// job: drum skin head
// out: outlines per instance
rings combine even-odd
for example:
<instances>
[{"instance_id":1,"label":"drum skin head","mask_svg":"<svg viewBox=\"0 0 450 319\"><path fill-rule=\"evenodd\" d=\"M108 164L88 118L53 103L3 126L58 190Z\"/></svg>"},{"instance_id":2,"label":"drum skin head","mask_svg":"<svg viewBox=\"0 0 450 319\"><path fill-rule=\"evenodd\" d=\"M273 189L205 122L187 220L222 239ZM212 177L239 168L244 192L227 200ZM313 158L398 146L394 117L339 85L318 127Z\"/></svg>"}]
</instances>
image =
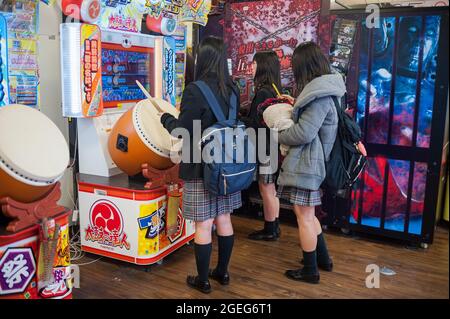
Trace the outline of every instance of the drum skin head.
<instances>
[{"instance_id":1,"label":"drum skin head","mask_svg":"<svg viewBox=\"0 0 450 319\"><path fill-rule=\"evenodd\" d=\"M112 159L117 166L124 172L130 176L133 176L142 172L142 165L147 164L153 168L160 170L164 170L174 166L170 158L170 150L172 145L175 141L160 122L160 117L154 105L155 102L163 111L171 114L178 118L179 112L174 106L162 99L152 99L153 103L148 99L141 101L134 107L126 112L116 123L109 137L108 148Z\"/></svg>"},{"instance_id":2,"label":"drum skin head","mask_svg":"<svg viewBox=\"0 0 450 319\"><path fill-rule=\"evenodd\" d=\"M149 147L154 149L160 156L170 156L170 150L172 146L172 138L168 131L162 126L157 110L151 102L147 99L139 102L136 106L134 114L134 124L144 143L148 144ZM152 99L163 111L171 114L178 119L179 111L174 106L162 99Z\"/></svg>"},{"instance_id":3,"label":"drum skin head","mask_svg":"<svg viewBox=\"0 0 450 319\"><path fill-rule=\"evenodd\" d=\"M69 163L69 148L63 135L56 125L47 117L39 111L30 107L16 104L0 107L0 163L1 176L0 185L0 197L7 195L17 200L21 200L25 197L30 197L24 201L36 200L36 196L29 188L36 187L36 194L48 191L50 186L60 179ZM23 194L24 188L28 189L29 195ZM8 176L11 180L7 182Z\"/></svg>"}]
</instances>

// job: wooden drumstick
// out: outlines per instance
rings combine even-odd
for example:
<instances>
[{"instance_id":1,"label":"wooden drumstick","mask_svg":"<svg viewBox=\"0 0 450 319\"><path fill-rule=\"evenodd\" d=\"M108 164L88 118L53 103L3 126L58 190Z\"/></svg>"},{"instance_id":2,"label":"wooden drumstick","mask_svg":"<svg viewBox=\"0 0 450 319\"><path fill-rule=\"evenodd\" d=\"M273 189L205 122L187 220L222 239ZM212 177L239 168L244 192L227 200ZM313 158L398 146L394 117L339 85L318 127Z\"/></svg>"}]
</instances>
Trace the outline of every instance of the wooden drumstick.
<instances>
[{"instance_id":1,"label":"wooden drumstick","mask_svg":"<svg viewBox=\"0 0 450 319\"><path fill-rule=\"evenodd\" d=\"M158 113L163 114L161 113L165 113L164 112L155 102L153 98L150 94L141 83L137 80L136 81L136 82L139 87L144 94L158 111Z\"/></svg>"},{"instance_id":2,"label":"wooden drumstick","mask_svg":"<svg viewBox=\"0 0 450 319\"><path fill-rule=\"evenodd\" d=\"M153 98L150 94L141 83L137 80L136 79L136 83L147 98L151 100Z\"/></svg>"}]
</instances>

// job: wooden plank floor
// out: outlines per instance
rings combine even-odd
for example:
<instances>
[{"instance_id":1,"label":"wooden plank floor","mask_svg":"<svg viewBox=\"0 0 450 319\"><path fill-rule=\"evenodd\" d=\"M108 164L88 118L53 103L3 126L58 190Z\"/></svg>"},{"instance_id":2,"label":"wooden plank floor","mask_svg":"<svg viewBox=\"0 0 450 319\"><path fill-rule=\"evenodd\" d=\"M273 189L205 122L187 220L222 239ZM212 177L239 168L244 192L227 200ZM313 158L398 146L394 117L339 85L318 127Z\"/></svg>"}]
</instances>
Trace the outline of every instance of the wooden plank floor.
<instances>
[{"instance_id":1,"label":"wooden plank floor","mask_svg":"<svg viewBox=\"0 0 450 319\"><path fill-rule=\"evenodd\" d=\"M248 240L246 236L250 231L261 226L261 221L234 216L233 220L235 228L236 238L230 271L232 281L230 286L223 287L212 281L213 293L205 295L187 287L185 283L186 274L195 272L195 264L192 246L185 246L166 258L162 265L154 265L148 273L141 267L103 258L92 264L80 266L81 279L80 288L74 290L74 298L248 298L444 298L449 299L449 229L438 227L436 232L435 243L425 250L408 248L404 245L384 240L372 240L365 238L348 237L335 232L327 232L328 247L335 264L335 271L331 273L321 272L321 282L318 286L292 281L284 277L284 270L299 267L298 261L300 256L296 228L289 225L282 224L282 239L277 242L256 242ZM365 287L366 266L373 263L391 268L398 273L394 276L381 276L379 289L369 289ZM84 258L75 263L87 263L99 257L87 254ZM217 246L214 246L212 265L217 261Z\"/></svg>"}]
</instances>

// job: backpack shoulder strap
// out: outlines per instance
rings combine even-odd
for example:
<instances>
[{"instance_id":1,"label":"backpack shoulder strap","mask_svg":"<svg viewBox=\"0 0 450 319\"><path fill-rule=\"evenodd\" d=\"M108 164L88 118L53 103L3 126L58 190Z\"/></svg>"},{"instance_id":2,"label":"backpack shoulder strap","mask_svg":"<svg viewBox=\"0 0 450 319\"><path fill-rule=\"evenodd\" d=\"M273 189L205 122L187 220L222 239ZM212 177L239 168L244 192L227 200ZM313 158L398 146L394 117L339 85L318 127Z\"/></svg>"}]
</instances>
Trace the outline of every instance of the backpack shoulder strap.
<instances>
[{"instance_id":1,"label":"backpack shoulder strap","mask_svg":"<svg viewBox=\"0 0 450 319\"><path fill-rule=\"evenodd\" d=\"M333 101L336 108L337 113L339 121L340 122L342 121L343 111L343 110L340 103L339 102L337 97L336 96L332 96Z\"/></svg>"},{"instance_id":2,"label":"backpack shoulder strap","mask_svg":"<svg viewBox=\"0 0 450 319\"><path fill-rule=\"evenodd\" d=\"M331 96L331 97L333 101L337 112L339 124L341 123L342 119L342 109L339 102L337 97L335 96ZM320 137L320 131L319 129L318 136L318 137L322 147L324 157L325 165L325 167L327 163L326 156L324 146ZM339 131L339 128L338 129Z\"/></svg>"},{"instance_id":3,"label":"backpack shoulder strap","mask_svg":"<svg viewBox=\"0 0 450 319\"><path fill-rule=\"evenodd\" d=\"M203 81L197 81L192 83L197 86L200 90L208 103L209 106L216 118L219 122L222 122L226 120L226 118L217 100L209 86Z\"/></svg>"},{"instance_id":4,"label":"backpack shoulder strap","mask_svg":"<svg viewBox=\"0 0 450 319\"><path fill-rule=\"evenodd\" d=\"M230 106L229 115L228 119L231 120L236 120L237 112L237 97L233 90L232 89L230 100Z\"/></svg>"}]
</instances>

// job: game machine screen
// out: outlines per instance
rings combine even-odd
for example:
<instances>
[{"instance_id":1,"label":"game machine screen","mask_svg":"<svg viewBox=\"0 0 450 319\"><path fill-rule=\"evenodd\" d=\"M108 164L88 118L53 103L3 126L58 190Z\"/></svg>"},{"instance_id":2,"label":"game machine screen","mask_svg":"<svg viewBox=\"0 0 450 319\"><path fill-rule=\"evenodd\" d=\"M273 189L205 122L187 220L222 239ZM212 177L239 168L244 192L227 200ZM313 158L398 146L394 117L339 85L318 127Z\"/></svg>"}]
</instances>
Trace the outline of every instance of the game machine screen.
<instances>
[{"instance_id":1,"label":"game machine screen","mask_svg":"<svg viewBox=\"0 0 450 319\"><path fill-rule=\"evenodd\" d=\"M138 81L154 96L154 74L152 74L152 68L151 63L154 59L154 50L150 48L146 48L136 47L131 50L123 48L115 44L104 44L102 50L102 71L103 93L104 107L116 107L118 103L125 103L136 102L146 98L144 94L135 81Z\"/></svg>"},{"instance_id":2,"label":"game machine screen","mask_svg":"<svg viewBox=\"0 0 450 319\"><path fill-rule=\"evenodd\" d=\"M120 106L124 104L134 104L146 98L144 94L135 81L139 81L153 97L161 96L161 78L162 74L161 65L161 58L158 50L159 45L158 41L153 38L133 35L126 37L115 32L103 32L102 39L102 51L101 55L102 67L103 101L105 108L112 108ZM159 79L157 74L159 70ZM160 63L156 63L159 59Z\"/></svg>"}]
</instances>

